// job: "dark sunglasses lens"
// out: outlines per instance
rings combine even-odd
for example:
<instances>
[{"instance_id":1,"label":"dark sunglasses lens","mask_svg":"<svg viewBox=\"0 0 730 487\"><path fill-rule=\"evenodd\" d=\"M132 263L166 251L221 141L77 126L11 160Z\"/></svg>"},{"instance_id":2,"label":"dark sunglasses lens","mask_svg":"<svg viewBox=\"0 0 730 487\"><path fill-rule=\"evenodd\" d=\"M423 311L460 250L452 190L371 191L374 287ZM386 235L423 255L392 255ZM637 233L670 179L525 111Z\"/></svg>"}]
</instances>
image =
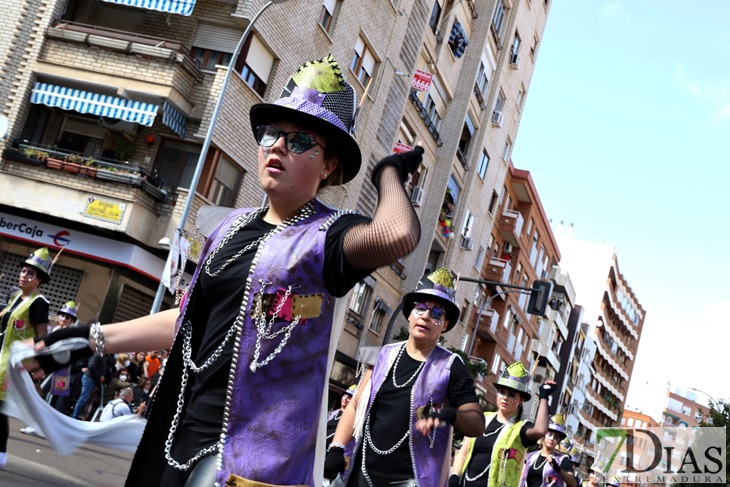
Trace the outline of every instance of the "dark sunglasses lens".
<instances>
[{"instance_id":1,"label":"dark sunglasses lens","mask_svg":"<svg viewBox=\"0 0 730 487\"><path fill-rule=\"evenodd\" d=\"M413 308L417 313L421 314L425 313L428 309L427 306L421 303L415 303Z\"/></svg>"},{"instance_id":2,"label":"dark sunglasses lens","mask_svg":"<svg viewBox=\"0 0 730 487\"><path fill-rule=\"evenodd\" d=\"M310 149L314 144L312 138L308 135L302 132L296 132L290 133L287 137L287 149L294 153L300 154Z\"/></svg>"},{"instance_id":3,"label":"dark sunglasses lens","mask_svg":"<svg viewBox=\"0 0 730 487\"><path fill-rule=\"evenodd\" d=\"M445 310L442 308L438 307L434 307L430 309L430 314L433 319L438 320L439 320L443 318L445 314Z\"/></svg>"}]
</instances>

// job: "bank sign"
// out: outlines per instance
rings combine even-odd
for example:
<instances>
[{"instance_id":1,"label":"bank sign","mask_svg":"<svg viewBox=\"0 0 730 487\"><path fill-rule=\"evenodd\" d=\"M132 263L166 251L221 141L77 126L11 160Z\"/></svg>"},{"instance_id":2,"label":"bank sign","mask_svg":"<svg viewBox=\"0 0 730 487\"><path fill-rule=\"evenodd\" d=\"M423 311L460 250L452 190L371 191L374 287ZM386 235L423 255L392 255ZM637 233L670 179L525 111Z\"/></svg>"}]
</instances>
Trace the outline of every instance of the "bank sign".
<instances>
[{"instance_id":1,"label":"bank sign","mask_svg":"<svg viewBox=\"0 0 730 487\"><path fill-rule=\"evenodd\" d=\"M118 265L129 268L139 273L158 281L164 268L164 261L153 254L133 244L93 235L78 231L6 213L0 212L0 236L23 241L27 243L38 247L47 246L54 249L63 248L65 252L94 260Z\"/></svg>"},{"instance_id":2,"label":"bank sign","mask_svg":"<svg viewBox=\"0 0 730 487\"><path fill-rule=\"evenodd\" d=\"M654 428L598 428L596 438L596 461L607 482L613 480L617 482L642 484L657 483L718 483L725 484L726 460L726 435L725 428L711 427L656 427Z\"/></svg>"}]
</instances>

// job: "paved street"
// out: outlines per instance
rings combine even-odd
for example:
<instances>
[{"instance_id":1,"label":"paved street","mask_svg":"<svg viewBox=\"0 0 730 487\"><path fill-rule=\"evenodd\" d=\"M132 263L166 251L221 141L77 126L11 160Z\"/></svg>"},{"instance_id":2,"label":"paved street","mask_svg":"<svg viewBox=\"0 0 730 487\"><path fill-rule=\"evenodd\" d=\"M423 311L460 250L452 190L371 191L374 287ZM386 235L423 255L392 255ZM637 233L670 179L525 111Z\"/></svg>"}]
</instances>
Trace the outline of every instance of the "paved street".
<instances>
[{"instance_id":1,"label":"paved street","mask_svg":"<svg viewBox=\"0 0 730 487\"><path fill-rule=\"evenodd\" d=\"M45 439L35 436L22 434L19 430L26 424L10 417L10 438L8 444L8 462L6 471L0 470L0 485L18 487L73 487L77 486L112 487L123 486L133 453L90 446L81 448L73 456L60 456L54 453Z\"/></svg>"}]
</instances>

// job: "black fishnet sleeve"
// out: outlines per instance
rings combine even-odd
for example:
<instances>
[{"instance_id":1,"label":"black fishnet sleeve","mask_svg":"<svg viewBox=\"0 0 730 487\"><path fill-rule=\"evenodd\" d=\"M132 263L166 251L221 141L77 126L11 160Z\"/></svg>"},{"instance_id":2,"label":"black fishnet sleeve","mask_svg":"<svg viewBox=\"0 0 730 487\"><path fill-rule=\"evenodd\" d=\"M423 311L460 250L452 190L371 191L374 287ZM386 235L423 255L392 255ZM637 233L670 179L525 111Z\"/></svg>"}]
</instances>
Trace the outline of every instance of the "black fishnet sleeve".
<instances>
[{"instance_id":1,"label":"black fishnet sleeve","mask_svg":"<svg viewBox=\"0 0 730 487\"><path fill-rule=\"evenodd\" d=\"M421 229L419 220L406 193L396 168L388 165L382 169L378 184L378 203L372 222L355 226L349 230L344 239L343 251L348 264L357 269L376 269L408 254L415 248L420 238Z\"/></svg>"}]
</instances>

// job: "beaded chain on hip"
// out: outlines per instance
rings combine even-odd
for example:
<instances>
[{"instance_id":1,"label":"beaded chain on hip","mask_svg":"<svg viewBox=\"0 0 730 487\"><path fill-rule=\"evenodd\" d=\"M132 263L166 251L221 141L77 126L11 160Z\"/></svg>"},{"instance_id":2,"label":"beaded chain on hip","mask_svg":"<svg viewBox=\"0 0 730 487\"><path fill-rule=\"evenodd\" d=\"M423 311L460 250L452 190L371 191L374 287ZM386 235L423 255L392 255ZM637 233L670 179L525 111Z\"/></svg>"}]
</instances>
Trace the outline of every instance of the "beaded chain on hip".
<instances>
[{"instance_id":1,"label":"beaded chain on hip","mask_svg":"<svg viewBox=\"0 0 730 487\"><path fill-rule=\"evenodd\" d=\"M218 452L217 469L221 470L223 461L222 455L230 419L230 404L239 357L239 345L251 290L251 278L258 262L261 245L272 236L314 214L314 205L310 202L305 205L293 216L287 219L268 233L247 246L230 258L216 271L210 273L210 264L214 255L241 229L255 218L265 212L268 207L239 216L226 233L225 237L211 253L204 266L205 272L211 277L217 277L222 270L248 250L258 246L245 283L241 306L236 319L219 346L215 349L202 365L197 366L192 359L192 323L188 318L183 319L179 333L183 333L183 368L180 393L179 393L175 412L165 445L165 455L168 465L182 471L187 471L204 456ZM196 374L206 369L220 358L226 345L234 334L236 338L232 353L220 439L216 444L198 451L193 457L183 464L176 461L171 453L174 436L180 421L184 407L184 397L190 371ZM257 343L262 338L257 326ZM256 366L261 367L270 361L270 356L265 362ZM193 283L190 284L191 291L190 302L192 302ZM276 353L283 349L281 344Z\"/></svg>"}]
</instances>

